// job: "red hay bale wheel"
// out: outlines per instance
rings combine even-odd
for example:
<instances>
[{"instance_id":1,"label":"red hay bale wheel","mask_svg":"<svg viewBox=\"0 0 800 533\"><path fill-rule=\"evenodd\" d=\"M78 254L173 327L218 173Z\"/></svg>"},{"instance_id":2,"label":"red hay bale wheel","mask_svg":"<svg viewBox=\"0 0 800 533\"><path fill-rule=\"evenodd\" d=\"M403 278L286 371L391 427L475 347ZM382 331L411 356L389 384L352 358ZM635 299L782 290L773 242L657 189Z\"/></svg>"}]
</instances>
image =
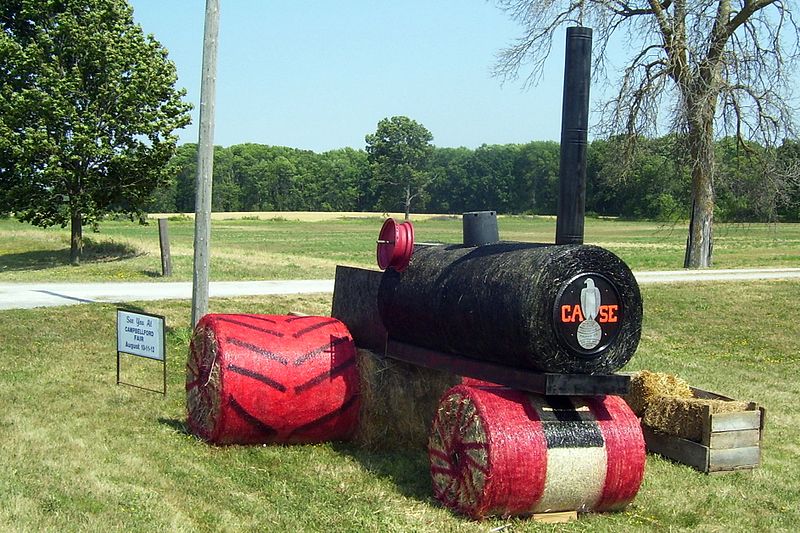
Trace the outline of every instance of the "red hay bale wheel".
<instances>
[{"instance_id":1,"label":"red hay bale wheel","mask_svg":"<svg viewBox=\"0 0 800 533\"><path fill-rule=\"evenodd\" d=\"M429 441L429 459L435 497L450 509L477 518L563 511L601 511L622 509L636 496L642 480L645 461L645 445L638 420L624 401L617 396L549 398L501 387L473 387L460 385L445 393L433 424Z\"/></svg>"},{"instance_id":2,"label":"red hay bale wheel","mask_svg":"<svg viewBox=\"0 0 800 533\"><path fill-rule=\"evenodd\" d=\"M272 443L302 443L348 439L357 424L359 378L356 366L355 345L345 325L331 317L209 314L198 323L191 341L186 383L189 430L202 439L218 444Z\"/></svg>"}]
</instances>

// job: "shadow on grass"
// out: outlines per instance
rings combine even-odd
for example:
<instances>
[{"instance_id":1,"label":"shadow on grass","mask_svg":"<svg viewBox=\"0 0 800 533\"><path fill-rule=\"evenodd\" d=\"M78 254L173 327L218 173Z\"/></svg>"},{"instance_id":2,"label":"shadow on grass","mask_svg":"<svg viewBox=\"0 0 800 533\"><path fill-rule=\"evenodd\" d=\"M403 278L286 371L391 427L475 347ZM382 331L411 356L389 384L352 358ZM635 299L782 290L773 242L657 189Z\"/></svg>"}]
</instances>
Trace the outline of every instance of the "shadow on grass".
<instances>
[{"instance_id":1,"label":"shadow on grass","mask_svg":"<svg viewBox=\"0 0 800 533\"><path fill-rule=\"evenodd\" d=\"M360 464L363 468L380 479L388 480L405 496L422 501L432 501L432 496L428 457L424 450L409 450L380 452L364 450L353 444L336 442L331 445L337 452L350 457Z\"/></svg>"},{"instance_id":2,"label":"shadow on grass","mask_svg":"<svg viewBox=\"0 0 800 533\"><path fill-rule=\"evenodd\" d=\"M364 450L351 443L341 442L331 442L330 444L337 453L351 458L361 465L366 471L380 479L385 480L393 484L404 496L422 501L433 501L427 454L422 450L409 450L378 452ZM156 420L161 424L170 428L180 435L192 435L185 419L181 419L160 417Z\"/></svg>"},{"instance_id":3,"label":"shadow on grass","mask_svg":"<svg viewBox=\"0 0 800 533\"><path fill-rule=\"evenodd\" d=\"M48 251L37 251L0 255L0 271L18 271L41 270L65 265L69 263L69 249L64 250Z\"/></svg>"},{"instance_id":4,"label":"shadow on grass","mask_svg":"<svg viewBox=\"0 0 800 533\"><path fill-rule=\"evenodd\" d=\"M40 270L70 265L70 248L58 250L34 251L0 255L0 271L17 271ZM81 264L111 262L124 260L144 255L140 250L128 244L111 241L96 242L90 238L85 238Z\"/></svg>"},{"instance_id":5,"label":"shadow on grass","mask_svg":"<svg viewBox=\"0 0 800 533\"><path fill-rule=\"evenodd\" d=\"M133 312L142 313L147 313L147 310L140 306L134 305L127 302L113 302L111 305L124 310Z\"/></svg>"},{"instance_id":6,"label":"shadow on grass","mask_svg":"<svg viewBox=\"0 0 800 533\"><path fill-rule=\"evenodd\" d=\"M186 424L185 420L174 419L170 418L158 418L159 423L169 427L178 433L185 435L191 435Z\"/></svg>"},{"instance_id":7,"label":"shadow on grass","mask_svg":"<svg viewBox=\"0 0 800 533\"><path fill-rule=\"evenodd\" d=\"M167 323L165 318L165 334L175 336L179 344L188 346L194 329L186 326L177 326ZM152 314L152 311L140 306L122 301L124 302L113 302L110 304L122 310L145 314ZM42 293L46 291L38 291Z\"/></svg>"}]
</instances>

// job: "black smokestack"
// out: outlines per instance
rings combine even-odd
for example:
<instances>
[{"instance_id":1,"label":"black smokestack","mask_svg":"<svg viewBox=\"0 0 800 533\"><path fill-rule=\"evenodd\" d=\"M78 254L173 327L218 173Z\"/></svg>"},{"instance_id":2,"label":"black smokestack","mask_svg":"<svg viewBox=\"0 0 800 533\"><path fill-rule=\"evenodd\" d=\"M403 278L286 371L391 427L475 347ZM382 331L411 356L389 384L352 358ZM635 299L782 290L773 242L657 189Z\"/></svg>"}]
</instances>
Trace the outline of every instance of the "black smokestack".
<instances>
[{"instance_id":1,"label":"black smokestack","mask_svg":"<svg viewBox=\"0 0 800 533\"><path fill-rule=\"evenodd\" d=\"M592 29L584 27L571 27L567 28L560 154L560 178L556 235L556 244L582 244L584 239L584 225L586 182L589 99L591 70Z\"/></svg>"}]
</instances>

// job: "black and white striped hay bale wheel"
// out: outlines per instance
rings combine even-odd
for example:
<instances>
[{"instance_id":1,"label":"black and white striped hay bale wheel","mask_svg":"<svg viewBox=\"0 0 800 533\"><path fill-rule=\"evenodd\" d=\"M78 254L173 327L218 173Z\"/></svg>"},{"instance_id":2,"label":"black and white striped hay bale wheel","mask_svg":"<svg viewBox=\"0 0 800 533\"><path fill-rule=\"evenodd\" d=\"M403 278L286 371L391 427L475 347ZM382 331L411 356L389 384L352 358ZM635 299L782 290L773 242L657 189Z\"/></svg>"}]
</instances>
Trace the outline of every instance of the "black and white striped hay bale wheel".
<instances>
[{"instance_id":1,"label":"black and white striped hay bale wheel","mask_svg":"<svg viewBox=\"0 0 800 533\"><path fill-rule=\"evenodd\" d=\"M204 440L218 444L276 443L302 443L349 439L356 428L359 408L359 378L356 366L356 348L345 325L331 317L240 314L208 314L198 322L191 341L186 380L188 423L191 432Z\"/></svg>"},{"instance_id":2,"label":"black and white striped hay bale wheel","mask_svg":"<svg viewBox=\"0 0 800 533\"><path fill-rule=\"evenodd\" d=\"M621 510L636 496L642 480L645 462L645 446L639 422L623 399L615 396L583 397L546 397L502 387L474 387L459 385L446 393L441 402L429 439L429 456L434 496L450 509L477 519L489 516L521 516L544 512Z\"/></svg>"}]
</instances>

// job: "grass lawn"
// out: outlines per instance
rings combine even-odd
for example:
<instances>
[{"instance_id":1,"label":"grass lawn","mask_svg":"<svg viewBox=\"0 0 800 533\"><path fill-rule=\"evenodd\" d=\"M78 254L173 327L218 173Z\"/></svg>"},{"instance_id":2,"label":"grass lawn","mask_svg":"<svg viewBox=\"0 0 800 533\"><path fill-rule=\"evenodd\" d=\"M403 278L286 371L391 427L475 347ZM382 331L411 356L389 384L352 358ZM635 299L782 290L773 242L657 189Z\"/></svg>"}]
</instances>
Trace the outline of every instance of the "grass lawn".
<instances>
[{"instance_id":1,"label":"grass lawn","mask_svg":"<svg viewBox=\"0 0 800 533\"><path fill-rule=\"evenodd\" d=\"M218 213L212 224L211 280L310 279L332 279L336 263L367 267L375 266L375 241L382 222L381 215L295 218L292 214L271 213L244 217ZM41 229L9 219L0 220L0 281L162 281L157 223L144 226L125 221L106 221L101 224L97 234L85 229L87 239L85 264L78 268L69 266L69 231L61 228ZM682 269L686 232L686 225L665 225L649 222L633 222L588 218L586 222L586 242L603 246L616 253L635 270ZM800 224L717 224L714 257L716 268L800 266ZM170 220L169 227L174 274L171 280L192 280L194 222L184 216ZM499 224L501 239L518 241L554 242L555 219L551 217L500 217ZM461 217L438 216L414 219L417 240L421 242L461 242Z\"/></svg>"},{"instance_id":2,"label":"grass lawn","mask_svg":"<svg viewBox=\"0 0 800 533\"><path fill-rule=\"evenodd\" d=\"M35 531L380 531L483 532L509 525L503 531L553 531L554 527L516 519L474 523L444 510L432 500L425 452L412 450L402 453L369 453L345 443L299 446L212 447L185 433L184 369L189 329L175 326L168 331L169 393L166 397L115 384L115 306L92 304L71 307L0 312L0 406L0 529ZM636 501L623 513L585 516L571 524L556 527L560 531L795 531L800 523L800 420L796 402L800 393L800 301L799 281L686 284L643 287L645 318L642 342L627 370L644 368L675 373L697 386L766 405L767 417L762 467L752 472L708 476L651 455L648 459L644 483ZM212 300L212 312L281 312L293 310L324 314L329 312L330 295ZM276 234L301 227L291 223L257 224L246 222L223 222L238 250L254 244L253 232L279 243ZM344 245L374 235L377 221L340 221L312 227L340 233ZM126 381L159 387L160 367L152 361L126 359L122 374ZM186 324L190 313L188 302L163 301L140 304L145 311L166 315L167 325ZM102 235L139 246L148 239L132 226L109 224ZM451 221L435 221L420 228L426 239L453 237L459 232ZM627 243L647 241L646 225L631 225ZM59 234L26 229L31 240L53 235L56 250ZM539 226L543 234L549 222L514 222L509 227ZM601 222L588 233L602 236ZM175 234L191 231L175 223ZM789 246L776 253L792 254Z\"/></svg>"}]
</instances>

